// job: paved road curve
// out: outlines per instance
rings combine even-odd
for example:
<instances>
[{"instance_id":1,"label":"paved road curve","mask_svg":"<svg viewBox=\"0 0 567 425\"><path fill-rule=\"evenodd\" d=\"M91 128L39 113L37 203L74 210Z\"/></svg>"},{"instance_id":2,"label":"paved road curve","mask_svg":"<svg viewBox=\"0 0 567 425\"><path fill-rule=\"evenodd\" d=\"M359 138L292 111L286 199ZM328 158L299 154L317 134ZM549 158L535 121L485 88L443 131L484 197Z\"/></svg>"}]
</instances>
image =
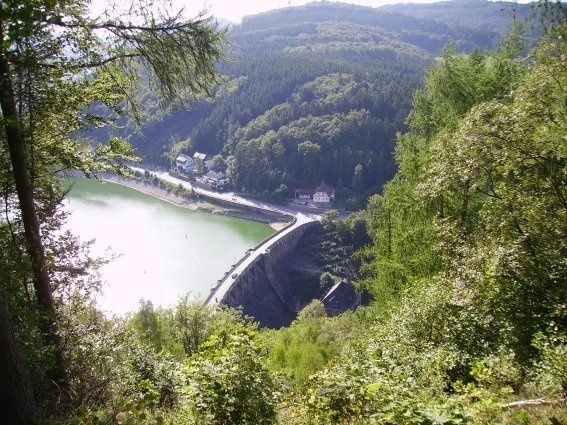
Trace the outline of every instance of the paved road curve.
<instances>
[{"instance_id":1,"label":"paved road curve","mask_svg":"<svg viewBox=\"0 0 567 425\"><path fill-rule=\"evenodd\" d=\"M250 199L234 194L234 192L227 192L221 193L194 186L189 182L175 177L164 171L151 171L140 167L132 166L130 168L134 171L138 171L143 173L147 171L161 179L177 185L181 184L184 188L189 189L196 193L204 195L210 198L217 199L221 201L230 202L245 207L251 207L286 215L297 218L302 217L308 218L312 221L316 221L320 220L320 216L316 214L309 214L300 212L293 208Z\"/></svg>"}]
</instances>

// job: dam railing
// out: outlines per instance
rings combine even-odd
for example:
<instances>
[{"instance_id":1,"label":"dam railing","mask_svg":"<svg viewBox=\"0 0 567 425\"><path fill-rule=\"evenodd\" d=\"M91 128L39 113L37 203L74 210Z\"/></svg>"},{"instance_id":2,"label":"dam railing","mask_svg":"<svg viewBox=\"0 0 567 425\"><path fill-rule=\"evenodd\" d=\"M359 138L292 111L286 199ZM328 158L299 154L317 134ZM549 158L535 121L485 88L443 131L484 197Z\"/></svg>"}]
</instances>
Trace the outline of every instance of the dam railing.
<instances>
[{"instance_id":1,"label":"dam railing","mask_svg":"<svg viewBox=\"0 0 567 425\"><path fill-rule=\"evenodd\" d=\"M256 251L271 240L279 238L281 234L297 224L297 217L293 216L289 216L292 217L292 221L285 226L269 236L253 247L248 250L243 257L241 257L239 261L231 266L231 268L224 274L223 278L218 281L216 285L211 288L209 296L205 299L205 304L209 304L213 298L216 292L228 278L232 278L231 276L235 270L253 254L256 254Z\"/></svg>"}]
</instances>

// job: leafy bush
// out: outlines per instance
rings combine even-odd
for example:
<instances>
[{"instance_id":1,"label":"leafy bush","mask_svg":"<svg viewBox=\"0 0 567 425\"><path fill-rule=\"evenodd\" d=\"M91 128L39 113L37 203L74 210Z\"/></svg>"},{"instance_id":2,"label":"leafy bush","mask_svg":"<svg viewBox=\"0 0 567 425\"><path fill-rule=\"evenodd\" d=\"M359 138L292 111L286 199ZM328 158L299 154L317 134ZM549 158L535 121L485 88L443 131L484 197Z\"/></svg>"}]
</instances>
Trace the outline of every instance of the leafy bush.
<instances>
[{"instance_id":1,"label":"leafy bush","mask_svg":"<svg viewBox=\"0 0 567 425\"><path fill-rule=\"evenodd\" d=\"M142 346L139 346L131 352L129 357L130 363L130 372L128 377L135 392L145 401L150 405L165 406L171 407L177 403L181 394L182 378L181 369L181 365L164 353L155 354L152 350Z\"/></svg>"},{"instance_id":2,"label":"leafy bush","mask_svg":"<svg viewBox=\"0 0 567 425\"><path fill-rule=\"evenodd\" d=\"M558 397L567 398L567 336L563 334L558 334L554 331L551 335L537 334L534 340L534 346L540 351L540 359L536 364L533 373L533 385L540 394L545 394L551 397Z\"/></svg>"},{"instance_id":3,"label":"leafy bush","mask_svg":"<svg viewBox=\"0 0 567 425\"><path fill-rule=\"evenodd\" d=\"M191 355L198 350L200 344L214 333L223 329L227 331L240 326L245 320L239 310L219 306L215 308L207 307L199 298L191 298L188 294L180 297L174 308L154 308L152 302L141 300L139 309L131 317L128 321L128 326L131 332L145 345L157 353L164 351L182 360Z\"/></svg>"},{"instance_id":4,"label":"leafy bush","mask_svg":"<svg viewBox=\"0 0 567 425\"><path fill-rule=\"evenodd\" d=\"M316 374L310 379L307 403L309 414L316 423L329 424L345 423L352 418L367 418L370 410L368 403L371 396L363 369L358 365L353 366L339 367L332 369L326 369Z\"/></svg>"},{"instance_id":5,"label":"leafy bush","mask_svg":"<svg viewBox=\"0 0 567 425\"><path fill-rule=\"evenodd\" d=\"M269 352L269 365L271 369L286 374L297 388L305 385L309 377L327 367L331 362L337 358L345 346L363 330L359 325L359 321L356 315L351 313L332 318L324 316L325 311L320 301L314 301L303 310L289 328L264 333L265 343Z\"/></svg>"},{"instance_id":6,"label":"leafy bush","mask_svg":"<svg viewBox=\"0 0 567 425\"><path fill-rule=\"evenodd\" d=\"M298 319L317 318L322 317L326 317L326 311L324 306L322 302L318 299L314 299L313 301L306 306L300 311L298 315ZM326 274L324 272L322 276Z\"/></svg>"},{"instance_id":7,"label":"leafy bush","mask_svg":"<svg viewBox=\"0 0 567 425\"><path fill-rule=\"evenodd\" d=\"M183 347L183 351L185 355L190 356L198 350L201 343L208 339L211 335L221 330L229 331L230 329L237 328L243 323L243 318L240 311L220 306L213 308L206 306L201 300L196 298L191 300L187 295L179 298L178 302L171 314L170 326L171 326L170 332L175 343Z\"/></svg>"},{"instance_id":8,"label":"leafy bush","mask_svg":"<svg viewBox=\"0 0 567 425\"><path fill-rule=\"evenodd\" d=\"M270 374L262 364L259 351L254 344L254 332L247 328L243 327L230 333L224 331L212 336L202 345L199 353L191 358L185 371L188 384L188 395L194 404L196 411L207 423L228 425L233 424L272 424L275 419L276 392Z\"/></svg>"},{"instance_id":9,"label":"leafy bush","mask_svg":"<svg viewBox=\"0 0 567 425\"><path fill-rule=\"evenodd\" d=\"M374 423L379 424L462 424L471 413L462 407L458 400L450 400L436 385L428 386L427 374L437 375L447 368L442 359L449 353L443 349L420 353L415 352L405 356L398 352L377 351L373 344L364 349L354 351L339 363L316 374L310 379L307 399L305 403L308 414L313 423L320 424Z\"/></svg>"}]
</instances>

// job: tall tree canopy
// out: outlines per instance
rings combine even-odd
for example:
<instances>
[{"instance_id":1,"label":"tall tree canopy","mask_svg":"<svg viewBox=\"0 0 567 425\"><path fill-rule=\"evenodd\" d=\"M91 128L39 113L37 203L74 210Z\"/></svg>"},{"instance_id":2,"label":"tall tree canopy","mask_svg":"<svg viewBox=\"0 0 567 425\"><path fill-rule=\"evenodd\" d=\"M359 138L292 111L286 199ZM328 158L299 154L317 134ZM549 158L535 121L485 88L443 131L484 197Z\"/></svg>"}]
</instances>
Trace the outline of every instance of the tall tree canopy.
<instances>
[{"instance_id":1,"label":"tall tree canopy","mask_svg":"<svg viewBox=\"0 0 567 425\"><path fill-rule=\"evenodd\" d=\"M535 65L524 64L515 54L517 44L509 43L498 53L488 55L476 53L466 56L447 53L439 64L431 70L424 87L414 96L414 108L409 119L410 131L399 137L396 155L399 167L398 175L386 186L383 196L374 196L367 210L374 244L366 250L368 283L379 300L394 309L408 293L431 294L432 290L444 300L431 315L429 339L442 337L472 357L490 354L501 346L513 351L521 365L527 365L534 351L531 343L535 335L552 327L564 332L567 327L564 305L566 299L567 209L565 189L567 185L567 157L565 138L567 134L565 44L566 26L562 23L551 28L548 35L535 52Z\"/></svg>"},{"instance_id":2,"label":"tall tree canopy","mask_svg":"<svg viewBox=\"0 0 567 425\"><path fill-rule=\"evenodd\" d=\"M91 174L99 170L118 167L116 159L132 158L132 152L128 145L116 139L93 150L79 135L92 128L108 124L114 116L96 114L103 107L119 114L135 104L127 103L132 85L143 72L152 89L167 101L179 100L183 102L201 93L207 93L211 85L217 81L214 65L222 56L221 44L225 35L203 14L192 20L183 19L181 13L170 15L164 2L122 2L109 6L101 16L93 17L88 14L88 2L83 0L7 0L0 3L0 74L1 140L0 153L2 192L5 205L5 221L1 222L2 236L10 236L2 242L8 249L2 251L2 291L11 294L28 294L28 269L33 283L33 297L38 305L39 328L45 343L54 352L54 363L47 377L59 388L65 390L68 385L63 346L57 323L56 305L53 294L71 279L72 271L66 277L56 276L57 254L52 230L58 225L56 214L61 192L54 173L64 169L75 169ZM19 252L20 261L10 264L9 252Z\"/></svg>"}]
</instances>

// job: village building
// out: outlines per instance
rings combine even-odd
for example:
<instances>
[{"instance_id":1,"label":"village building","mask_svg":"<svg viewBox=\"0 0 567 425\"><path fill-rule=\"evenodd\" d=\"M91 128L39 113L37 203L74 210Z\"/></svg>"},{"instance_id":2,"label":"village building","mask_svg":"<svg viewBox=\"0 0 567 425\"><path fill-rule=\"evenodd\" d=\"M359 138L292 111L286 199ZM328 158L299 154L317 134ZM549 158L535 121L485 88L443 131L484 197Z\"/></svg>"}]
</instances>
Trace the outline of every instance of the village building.
<instances>
[{"instance_id":1,"label":"village building","mask_svg":"<svg viewBox=\"0 0 567 425\"><path fill-rule=\"evenodd\" d=\"M179 154L176 159L176 165L178 172L182 173L187 174L191 173L193 171L195 167L193 159L189 156L184 154Z\"/></svg>"},{"instance_id":2,"label":"village building","mask_svg":"<svg viewBox=\"0 0 567 425\"><path fill-rule=\"evenodd\" d=\"M203 177L206 179L213 183L214 183L222 185L228 184L231 180L222 172L210 171Z\"/></svg>"},{"instance_id":3,"label":"village building","mask_svg":"<svg viewBox=\"0 0 567 425\"><path fill-rule=\"evenodd\" d=\"M207 159L207 155L203 153L198 152L194 152L193 159L195 166L196 171L201 174L205 172L206 168L205 167L205 162Z\"/></svg>"},{"instance_id":4,"label":"village building","mask_svg":"<svg viewBox=\"0 0 567 425\"><path fill-rule=\"evenodd\" d=\"M220 172L212 171L208 171L201 179L202 182L211 188L222 189L230 184L230 180L224 173Z\"/></svg>"},{"instance_id":5,"label":"village building","mask_svg":"<svg viewBox=\"0 0 567 425\"><path fill-rule=\"evenodd\" d=\"M332 202L335 198L335 190L333 187L323 184L322 184L314 189L295 189L295 203L306 205L311 205L323 207L330 207Z\"/></svg>"},{"instance_id":6,"label":"village building","mask_svg":"<svg viewBox=\"0 0 567 425\"><path fill-rule=\"evenodd\" d=\"M329 204L334 200L335 196L335 189L330 186L323 184L316 187L314 191L313 198L313 202L316 204L325 204L325 205Z\"/></svg>"}]
</instances>

